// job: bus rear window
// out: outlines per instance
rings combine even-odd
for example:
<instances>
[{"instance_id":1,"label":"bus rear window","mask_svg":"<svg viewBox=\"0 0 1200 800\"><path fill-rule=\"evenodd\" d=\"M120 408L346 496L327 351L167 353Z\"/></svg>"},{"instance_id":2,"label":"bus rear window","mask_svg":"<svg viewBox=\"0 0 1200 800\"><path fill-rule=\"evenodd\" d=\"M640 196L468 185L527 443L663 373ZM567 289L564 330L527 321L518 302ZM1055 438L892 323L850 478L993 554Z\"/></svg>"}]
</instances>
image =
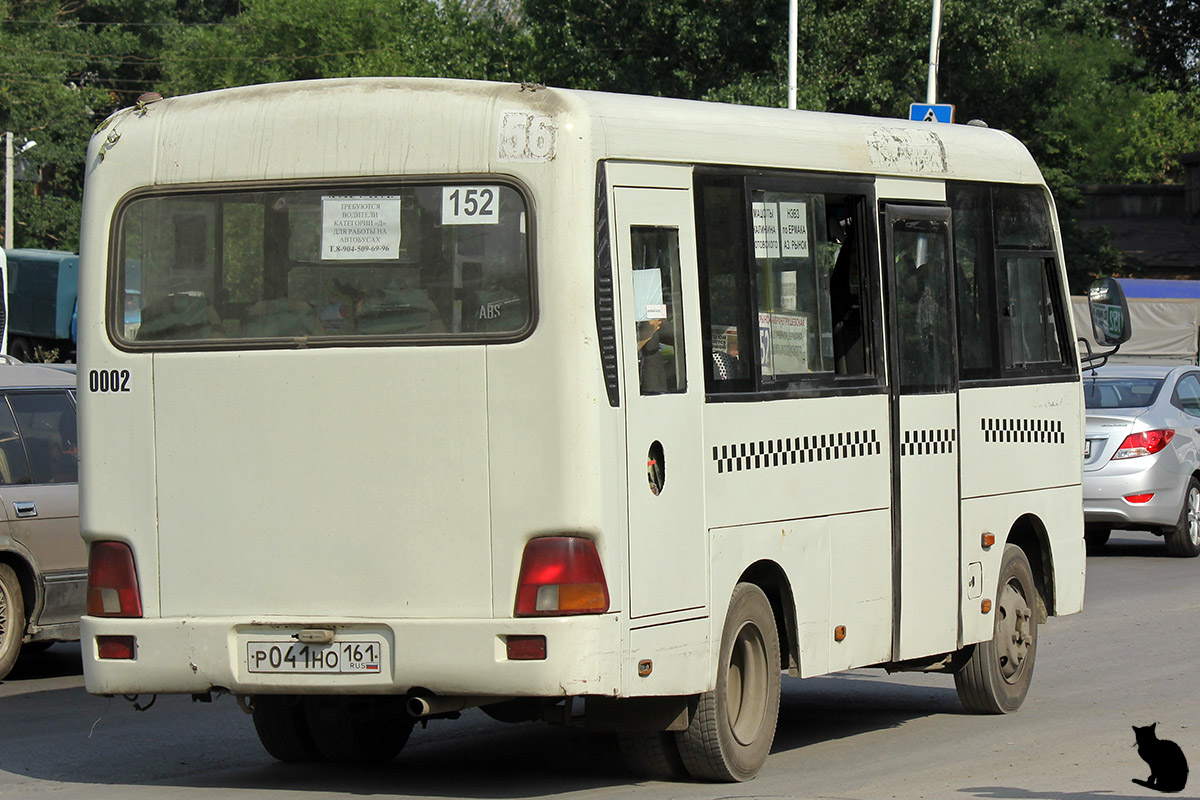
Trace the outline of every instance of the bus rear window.
<instances>
[{"instance_id":1,"label":"bus rear window","mask_svg":"<svg viewBox=\"0 0 1200 800\"><path fill-rule=\"evenodd\" d=\"M115 293L109 311L109 328L117 341L135 346L304 346L372 341L510 340L525 334L532 321L532 285L526 204L521 192L505 184L480 182L340 188L267 189L142 196L126 204L117 217Z\"/></svg>"}]
</instances>

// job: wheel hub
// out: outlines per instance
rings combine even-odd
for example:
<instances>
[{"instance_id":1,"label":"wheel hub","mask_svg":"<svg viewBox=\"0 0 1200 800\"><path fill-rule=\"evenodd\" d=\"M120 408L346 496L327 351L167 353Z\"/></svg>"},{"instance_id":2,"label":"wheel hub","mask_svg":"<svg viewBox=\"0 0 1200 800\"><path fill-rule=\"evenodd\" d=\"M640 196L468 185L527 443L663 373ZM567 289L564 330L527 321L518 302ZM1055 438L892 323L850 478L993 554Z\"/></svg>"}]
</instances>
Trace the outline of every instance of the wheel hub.
<instances>
[{"instance_id":1,"label":"wheel hub","mask_svg":"<svg viewBox=\"0 0 1200 800\"><path fill-rule=\"evenodd\" d=\"M1000 595L998 607L997 638L1000 673L1008 683L1014 683L1022 669L1033 643L1031 622L1032 610L1019 590L1010 583L1005 585Z\"/></svg>"},{"instance_id":2,"label":"wheel hub","mask_svg":"<svg viewBox=\"0 0 1200 800\"><path fill-rule=\"evenodd\" d=\"M748 624L742 628L733 644L728 671L726 694L726 705L727 715L734 738L742 745L750 745L756 740L767 712L766 689L769 680L766 647L756 626Z\"/></svg>"},{"instance_id":3,"label":"wheel hub","mask_svg":"<svg viewBox=\"0 0 1200 800\"><path fill-rule=\"evenodd\" d=\"M1200 547L1200 491L1193 487L1188 492L1186 507L1186 517L1187 533L1193 547Z\"/></svg>"}]
</instances>

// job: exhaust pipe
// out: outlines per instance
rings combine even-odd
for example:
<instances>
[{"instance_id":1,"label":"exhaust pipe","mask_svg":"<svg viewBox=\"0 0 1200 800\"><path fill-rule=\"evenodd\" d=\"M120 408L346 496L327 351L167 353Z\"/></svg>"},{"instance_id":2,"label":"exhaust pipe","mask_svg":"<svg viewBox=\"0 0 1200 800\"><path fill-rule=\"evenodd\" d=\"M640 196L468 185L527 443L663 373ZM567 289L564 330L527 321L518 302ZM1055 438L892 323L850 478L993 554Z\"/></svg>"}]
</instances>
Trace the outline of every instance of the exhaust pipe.
<instances>
[{"instance_id":1,"label":"exhaust pipe","mask_svg":"<svg viewBox=\"0 0 1200 800\"><path fill-rule=\"evenodd\" d=\"M484 705L501 702L512 698L491 696L447 697L421 694L410 696L406 703L406 708L409 714L416 718L422 718L455 712Z\"/></svg>"}]
</instances>

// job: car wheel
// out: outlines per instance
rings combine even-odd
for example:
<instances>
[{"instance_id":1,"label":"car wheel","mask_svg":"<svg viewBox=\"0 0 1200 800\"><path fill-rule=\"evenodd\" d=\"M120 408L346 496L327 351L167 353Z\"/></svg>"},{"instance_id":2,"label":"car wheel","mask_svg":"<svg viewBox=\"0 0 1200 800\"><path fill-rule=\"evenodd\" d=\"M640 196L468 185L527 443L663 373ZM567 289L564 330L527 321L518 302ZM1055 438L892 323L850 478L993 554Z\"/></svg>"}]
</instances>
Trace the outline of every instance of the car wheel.
<instances>
[{"instance_id":1,"label":"car wheel","mask_svg":"<svg viewBox=\"0 0 1200 800\"><path fill-rule=\"evenodd\" d=\"M32 363L34 358L34 351L32 346L28 340L22 337L17 337L9 341L9 355L24 363Z\"/></svg>"},{"instance_id":2,"label":"car wheel","mask_svg":"<svg viewBox=\"0 0 1200 800\"><path fill-rule=\"evenodd\" d=\"M961 703L972 713L996 714L1016 711L1023 702L1031 683L1037 647L1037 618L1038 596L1027 557L1019 547L1010 544L1005 546L997 588L992 639L966 647L970 654L964 664L955 674L955 683Z\"/></svg>"},{"instance_id":3,"label":"car wheel","mask_svg":"<svg viewBox=\"0 0 1200 800\"><path fill-rule=\"evenodd\" d=\"M0 681L8 675L16 661L20 651L26 622L23 597L15 571L7 564L0 564Z\"/></svg>"},{"instance_id":4,"label":"car wheel","mask_svg":"<svg viewBox=\"0 0 1200 800\"><path fill-rule=\"evenodd\" d=\"M680 755L689 774L697 780L727 781L746 781L756 776L769 753L774 737L780 701L781 666L779 637L771 605L762 590L754 584L740 582L733 592L722 634L715 689L702 694L688 729L676 734Z\"/></svg>"},{"instance_id":5,"label":"car wheel","mask_svg":"<svg viewBox=\"0 0 1200 800\"><path fill-rule=\"evenodd\" d=\"M302 699L296 696L260 695L253 698L253 721L256 732L263 746L272 757L282 762L302 762L319 760L320 755L309 732Z\"/></svg>"},{"instance_id":6,"label":"car wheel","mask_svg":"<svg viewBox=\"0 0 1200 800\"><path fill-rule=\"evenodd\" d=\"M1165 533L1166 544L1169 552L1173 555L1181 557L1195 557L1200 554L1200 483L1194 477L1189 480L1178 522L1173 528L1168 528Z\"/></svg>"},{"instance_id":7,"label":"car wheel","mask_svg":"<svg viewBox=\"0 0 1200 800\"><path fill-rule=\"evenodd\" d=\"M1087 553L1093 554L1099 551L1108 541L1110 537L1112 528L1109 526L1089 526L1085 528L1085 538Z\"/></svg>"}]
</instances>

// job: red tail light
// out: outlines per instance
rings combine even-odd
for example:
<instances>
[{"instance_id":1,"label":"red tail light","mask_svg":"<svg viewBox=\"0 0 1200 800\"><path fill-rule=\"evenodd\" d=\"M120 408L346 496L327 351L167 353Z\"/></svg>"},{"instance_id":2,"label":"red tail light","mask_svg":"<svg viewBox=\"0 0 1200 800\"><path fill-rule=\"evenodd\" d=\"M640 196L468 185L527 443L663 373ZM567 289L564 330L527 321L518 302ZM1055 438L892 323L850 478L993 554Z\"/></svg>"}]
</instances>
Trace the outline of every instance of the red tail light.
<instances>
[{"instance_id":1,"label":"red tail light","mask_svg":"<svg viewBox=\"0 0 1200 800\"><path fill-rule=\"evenodd\" d=\"M1154 454L1165 448L1173 438L1175 431L1171 429L1161 429L1134 433L1127 436L1111 459L1116 460L1137 457Z\"/></svg>"},{"instance_id":2,"label":"red tail light","mask_svg":"<svg viewBox=\"0 0 1200 800\"><path fill-rule=\"evenodd\" d=\"M525 546L518 585L515 612L515 616L552 616L603 613L608 610L609 598L604 572L594 543L590 540L577 537L546 537L532 540Z\"/></svg>"},{"instance_id":3,"label":"red tail light","mask_svg":"<svg viewBox=\"0 0 1200 800\"><path fill-rule=\"evenodd\" d=\"M97 542L92 544L89 557L87 595L87 614L91 616L141 618L143 613L135 565L130 547L126 544L118 542Z\"/></svg>"}]
</instances>

